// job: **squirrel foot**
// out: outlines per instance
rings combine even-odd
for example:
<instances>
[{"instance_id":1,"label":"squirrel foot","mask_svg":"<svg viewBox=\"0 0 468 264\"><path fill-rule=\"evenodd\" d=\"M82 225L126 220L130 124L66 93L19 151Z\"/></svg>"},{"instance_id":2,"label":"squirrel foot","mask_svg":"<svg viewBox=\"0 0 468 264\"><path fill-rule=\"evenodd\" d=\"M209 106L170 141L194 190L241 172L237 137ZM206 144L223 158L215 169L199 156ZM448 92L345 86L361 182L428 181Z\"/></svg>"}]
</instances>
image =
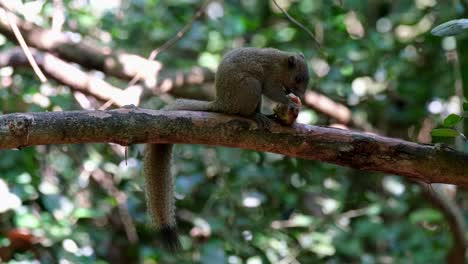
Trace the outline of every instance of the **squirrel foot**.
<instances>
[{"instance_id":1,"label":"squirrel foot","mask_svg":"<svg viewBox=\"0 0 468 264\"><path fill-rule=\"evenodd\" d=\"M259 129L264 130L270 130L272 123L271 119L268 117L260 113L255 113L253 117L256 122Z\"/></svg>"}]
</instances>

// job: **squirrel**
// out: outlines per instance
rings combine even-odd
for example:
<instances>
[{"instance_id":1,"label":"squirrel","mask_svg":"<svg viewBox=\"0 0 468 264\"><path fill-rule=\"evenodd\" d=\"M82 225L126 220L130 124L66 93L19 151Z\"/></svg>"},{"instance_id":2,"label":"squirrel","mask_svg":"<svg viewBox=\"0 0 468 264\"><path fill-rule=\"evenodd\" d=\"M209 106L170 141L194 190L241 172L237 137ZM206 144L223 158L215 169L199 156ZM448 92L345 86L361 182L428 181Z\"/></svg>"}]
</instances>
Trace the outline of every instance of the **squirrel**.
<instances>
[{"instance_id":1,"label":"squirrel","mask_svg":"<svg viewBox=\"0 0 468 264\"><path fill-rule=\"evenodd\" d=\"M255 120L260 129L269 129L272 121L260 112L261 108L262 94L276 102L287 105L294 104L287 95L292 93L301 98L303 97L309 81L308 69L303 55L294 53L286 52L271 48L237 48L227 53L219 64L215 78L216 97L214 101L204 101L180 99L162 109L165 110L185 110L215 112L242 116ZM149 213L161 235L164 243L170 250L176 251L181 248L176 229L174 197L174 182L171 172L172 144L148 144L145 149L144 160L144 171L146 182L146 196Z\"/></svg>"}]
</instances>

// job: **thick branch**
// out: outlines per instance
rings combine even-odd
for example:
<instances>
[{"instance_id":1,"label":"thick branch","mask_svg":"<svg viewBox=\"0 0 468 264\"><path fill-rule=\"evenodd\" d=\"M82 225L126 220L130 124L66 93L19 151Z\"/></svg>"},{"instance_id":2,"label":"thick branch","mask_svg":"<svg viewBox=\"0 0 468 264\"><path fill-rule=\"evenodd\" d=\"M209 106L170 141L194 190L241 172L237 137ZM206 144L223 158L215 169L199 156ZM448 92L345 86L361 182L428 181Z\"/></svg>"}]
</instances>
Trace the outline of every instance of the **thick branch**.
<instances>
[{"instance_id":1,"label":"thick branch","mask_svg":"<svg viewBox=\"0 0 468 264\"><path fill-rule=\"evenodd\" d=\"M126 91L112 85L104 80L100 79L49 53L40 51L36 49L31 49L31 53L39 66L46 75L60 83L68 86L75 91L79 91L92 96L101 101L107 101L111 100L116 106L121 106L131 104L136 104L140 101L139 92L134 89ZM156 86L150 89L146 89L143 98L147 98L155 94L170 93L177 97L181 97L204 100L208 100L214 97L212 89L202 89L199 87L190 88L186 86L203 84L207 80L214 80L214 73L207 69L199 67L194 67L187 70L163 70L160 75ZM29 67L28 60L20 48L13 48L8 50L0 52L0 68L8 66L15 67Z\"/></svg>"},{"instance_id":2,"label":"thick branch","mask_svg":"<svg viewBox=\"0 0 468 264\"><path fill-rule=\"evenodd\" d=\"M138 55L115 51L108 47L100 47L96 44L84 40L78 41L72 38L72 35L45 29L26 21L22 20L15 16L14 19L26 42L29 45L38 49L56 54L63 59L75 62L85 67L96 69L104 72L107 74L121 78L130 79L138 74L144 77L147 81L154 82L162 66L158 61L150 61ZM4 14L4 10L0 8L0 33L5 35L10 41L17 42Z\"/></svg>"},{"instance_id":3,"label":"thick branch","mask_svg":"<svg viewBox=\"0 0 468 264\"><path fill-rule=\"evenodd\" d=\"M448 148L439 148L395 139L332 128L302 125L298 124L291 128L274 125L271 132L258 130L254 122L243 118L213 113L178 111L157 111L135 108L126 108L110 111L83 111L11 114L0 116L0 148L17 148L31 145L106 142L114 142L124 145L140 143L172 143L216 145L243 148L276 153L308 159L328 162L363 170L385 172L418 179L425 182L439 182L468 186L468 155Z\"/></svg>"},{"instance_id":4,"label":"thick branch","mask_svg":"<svg viewBox=\"0 0 468 264\"><path fill-rule=\"evenodd\" d=\"M156 93L167 92L196 99L206 99L213 96L213 92L201 91L201 96L199 90L195 91L185 91L186 85L197 85L213 81L214 77L213 71L199 67L195 67L186 71L175 71L174 73L167 71L159 76L162 65L156 61L152 61L135 54L118 52L108 47L99 47L97 43L92 43L89 41L71 39L73 35L45 29L15 17L15 20L28 45L49 53L52 53L65 60L77 63L84 67L99 70L111 76L127 80L132 78L138 74L146 83L149 88L146 92L146 96ZM12 42L16 42L14 35L8 24L8 21L0 15L0 33L4 35ZM35 51L36 56L46 56L46 54L39 54Z\"/></svg>"},{"instance_id":5,"label":"thick branch","mask_svg":"<svg viewBox=\"0 0 468 264\"><path fill-rule=\"evenodd\" d=\"M101 79L95 77L66 62L51 54L41 52L35 49L31 49L31 53L37 63L47 76L57 81L62 84L66 85L73 89L95 97L96 99L105 101L112 100L117 106L121 106L131 104L135 104L139 101L138 94L134 95L133 96L114 86ZM28 66L28 62L22 50L18 48L14 48L0 53L0 68L8 66L15 67L19 67Z\"/></svg>"}]
</instances>

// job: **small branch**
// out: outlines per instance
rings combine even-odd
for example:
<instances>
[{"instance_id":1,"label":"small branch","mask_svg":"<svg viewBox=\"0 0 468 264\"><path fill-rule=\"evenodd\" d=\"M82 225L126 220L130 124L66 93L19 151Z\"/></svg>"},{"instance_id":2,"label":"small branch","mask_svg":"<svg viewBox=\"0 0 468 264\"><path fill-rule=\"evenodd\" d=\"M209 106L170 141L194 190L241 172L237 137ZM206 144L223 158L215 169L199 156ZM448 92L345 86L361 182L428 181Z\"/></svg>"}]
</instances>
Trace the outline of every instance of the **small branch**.
<instances>
[{"instance_id":1,"label":"small branch","mask_svg":"<svg viewBox=\"0 0 468 264\"><path fill-rule=\"evenodd\" d=\"M460 208L457 205L454 200L455 194L456 196L457 187L452 185L438 184L432 184L432 185L419 181L415 181L421 188L426 199L443 214L449 226L450 232L452 236L452 243L451 248L447 256L447 263L464 263L465 254L468 244L465 238L466 228L463 215ZM421 128L417 137L419 142L424 143L430 142L430 132L435 125L428 119L427 119L422 122ZM447 190L450 190L450 196Z\"/></svg>"},{"instance_id":2,"label":"small branch","mask_svg":"<svg viewBox=\"0 0 468 264\"><path fill-rule=\"evenodd\" d=\"M310 30L295 19L291 16L290 16L288 12L281 7L280 6L276 1L277 0L272 0L275 6L292 22L308 33L311 37L312 38L317 49L321 50L321 46L319 42L314 35Z\"/></svg>"},{"instance_id":3,"label":"small branch","mask_svg":"<svg viewBox=\"0 0 468 264\"><path fill-rule=\"evenodd\" d=\"M198 10L194 15L181 30L178 31L172 38L167 41L161 46L151 52L148 58L149 61L154 60L159 53L167 49L168 49L184 36L188 30L192 27L193 23L203 14L207 6L211 1L212 0L207 0ZM140 80L141 76L137 75L129 82L129 86L133 85Z\"/></svg>"},{"instance_id":4,"label":"small branch","mask_svg":"<svg viewBox=\"0 0 468 264\"><path fill-rule=\"evenodd\" d=\"M441 148L409 142L402 140L338 129L296 124L293 128L274 125L271 131L258 130L254 122L248 119L214 113L179 111L158 111L136 108L125 108L108 111L82 111L8 114L0 116L0 148L18 148L32 145L113 142L124 145L143 143L205 144L250 149L266 152L272 152L306 159L317 160L368 171L376 171L394 174L427 182L447 183L468 186L468 155L448 148Z\"/></svg>"},{"instance_id":5,"label":"small branch","mask_svg":"<svg viewBox=\"0 0 468 264\"><path fill-rule=\"evenodd\" d=\"M95 181L99 183L102 188L111 196L115 198L117 202L117 207L127 238L132 245L137 244L139 239L134 222L133 221L129 211L127 201L128 201L127 196L124 192L120 191L115 184L113 178L107 173L100 169L97 169L90 173Z\"/></svg>"},{"instance_id":6,"label":"small branch","mask_svg":"<svg viewBox=\"0 0 468 264\"><path fill-rule=\"evenodd\" d=\"M40 80L43 83L47 82L47 79L40 69L33 57L28 46L25 41L21 33L16 24L14 15L8 11L2 11L4 12L0 12L6 15L9 24L13 33L14 33L15 37L27 58L36 75Z\"/></svg>"},{"instance_id":7,"label":"small branch","mask_svg":"<svg viewBox=\"0 0 468 264\"><path fill-rule=\"evenodd\" d=\"M309 90L305 93L304 100L305 105L312 108L325 115L336 120L339 124L349 125L353 127L364 131L371 132L376 130L369 124L363 120L359 120L355 117L353 115L350 109L346 106L337 102L326 96L317 92Z\"/></svg>"},{"instance_id":8,"label":"small branch","mask_svg":"<svg viewBox=\"0 0 468 264\"><path fill-rule=\"evenodd\" d=\"M453 53L448 55L448 59L451 63L453 68L454 86L454 94L458 100L459 108L456 114L462 115L464 111L463 106L464 97L463 78L460 61L460 56L459 52L457 48L454 50L446 53ZM457 150L463 150L464 142L464 137L457 137L455 141L455 146ZM464 131L464 122L460 122L455 128L463 135Z\"/></svg>"}]
</instances>

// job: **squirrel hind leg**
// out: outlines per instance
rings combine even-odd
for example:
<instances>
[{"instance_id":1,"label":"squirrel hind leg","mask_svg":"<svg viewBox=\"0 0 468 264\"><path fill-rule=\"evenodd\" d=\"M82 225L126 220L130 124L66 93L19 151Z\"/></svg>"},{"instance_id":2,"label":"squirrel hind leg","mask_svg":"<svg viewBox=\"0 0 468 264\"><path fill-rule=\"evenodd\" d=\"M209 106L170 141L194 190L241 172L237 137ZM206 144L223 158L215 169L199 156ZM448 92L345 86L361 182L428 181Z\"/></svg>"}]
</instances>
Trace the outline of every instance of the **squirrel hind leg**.
<instances>
[{"instance_id":1,"label":"squirrel hind leg","mask_svg":"<svg viewBox=\"0 0 468 264\"><path fill-rule=\"evenodd\" d=\"M172 252L177 252L181 250L182 249L178 235L177 230L175 226L171 226L165 225L160 228L159 232L161 236L164 246Z\"/></svg>"}]
</instances>

